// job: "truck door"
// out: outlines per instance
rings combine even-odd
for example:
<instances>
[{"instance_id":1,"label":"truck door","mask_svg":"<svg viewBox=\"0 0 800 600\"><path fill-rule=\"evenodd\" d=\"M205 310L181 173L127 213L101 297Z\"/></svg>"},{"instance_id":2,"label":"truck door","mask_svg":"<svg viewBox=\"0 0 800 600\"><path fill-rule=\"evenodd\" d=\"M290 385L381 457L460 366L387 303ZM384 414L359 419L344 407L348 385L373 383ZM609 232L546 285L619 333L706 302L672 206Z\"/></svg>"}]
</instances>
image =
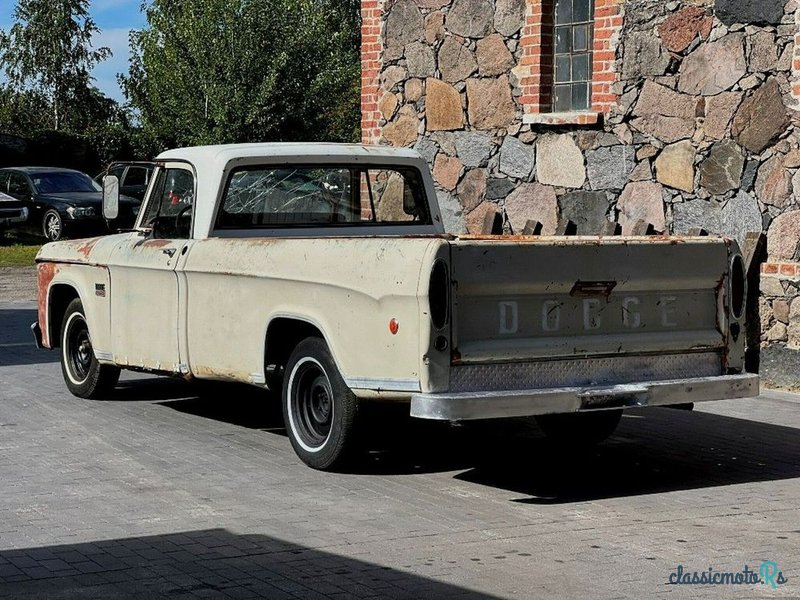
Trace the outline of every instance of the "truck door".
<instances>
[{"instance_id":1,"label":"truck door","mask_svg":"<svg viewBox=\"0 0 800 600\"><path fill-rule=\"evenodd\" d=\"M166 163L158 168L143 214L140 218L140 228L150 229L149 235L138 231L123 238L113 251L109 266L110 273L111 329L114 360L117 364L158 371L179 373L185 371L180 353L180 297L177 265L188 249L190 243L195 192L195 176L189 165L181 163Z\"/></svg>"}]
</instances>

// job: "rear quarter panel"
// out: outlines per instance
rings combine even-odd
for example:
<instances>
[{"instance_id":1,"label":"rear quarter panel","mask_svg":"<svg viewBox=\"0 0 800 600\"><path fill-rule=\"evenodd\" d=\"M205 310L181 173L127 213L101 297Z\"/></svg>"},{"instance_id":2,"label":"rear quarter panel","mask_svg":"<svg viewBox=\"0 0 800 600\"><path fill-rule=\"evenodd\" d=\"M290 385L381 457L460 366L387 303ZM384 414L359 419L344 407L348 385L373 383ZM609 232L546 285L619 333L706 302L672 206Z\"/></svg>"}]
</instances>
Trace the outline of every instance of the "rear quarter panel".
<instances>
[{"instance_id":1,"label":"rear quarter panel","mask_svg":"<svg viewBox=\"0 0 800 600\"><path fill-rule=\"evenodd\" d=\"M251 239L207 239L193 244L182 270L187 292L187 339L190 369L199 377L255 381L264 375L265 342L269 325L276 318L291 318L311 323L321 331L346 382L354 390L420 391L422 357L421 348L429 343L421 333L421 320L427 319L426 298L420 296L421 279L427 282L433 251L447 242L434 238L363 238ZM388 327L391 319L399 321L399 332L394 336Z\"/></svg>"}]
</instances>

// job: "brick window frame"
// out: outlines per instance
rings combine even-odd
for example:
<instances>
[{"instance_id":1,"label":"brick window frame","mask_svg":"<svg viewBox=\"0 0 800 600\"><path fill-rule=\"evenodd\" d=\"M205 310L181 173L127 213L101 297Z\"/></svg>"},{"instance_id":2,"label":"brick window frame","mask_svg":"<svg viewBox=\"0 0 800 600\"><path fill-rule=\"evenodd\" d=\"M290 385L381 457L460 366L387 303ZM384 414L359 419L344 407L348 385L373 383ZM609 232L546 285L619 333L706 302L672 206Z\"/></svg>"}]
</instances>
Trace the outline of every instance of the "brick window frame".
<instances>
[{"instance_id":1,"label":"brick window frame","mask_svg":"<svg viewBox=\"0 0 800 600\"><path fill-rule=\"evenodd\" d=\"M610 114L619 97L614 92L614 84L620 79L616 69L616 57L623 21L621 0L595 0L592 63L591 107L588 111L557 113L551 111L553 83L553 56L554 32L553 15L555 0L528 0L521 43L524 51L517 72L522 94L519 100L524 109L524 122L531 124L556 125L592 125L601 122L603 116Z\"/></svg>"}]
</instances>

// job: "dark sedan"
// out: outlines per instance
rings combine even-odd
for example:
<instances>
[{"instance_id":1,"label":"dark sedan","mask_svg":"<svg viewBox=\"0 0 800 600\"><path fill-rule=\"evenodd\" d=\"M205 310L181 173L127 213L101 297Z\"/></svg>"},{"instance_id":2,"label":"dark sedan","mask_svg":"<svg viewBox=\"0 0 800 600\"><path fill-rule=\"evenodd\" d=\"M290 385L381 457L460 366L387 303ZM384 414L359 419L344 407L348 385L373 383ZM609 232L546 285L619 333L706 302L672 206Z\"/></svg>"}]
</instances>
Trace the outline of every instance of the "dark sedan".
<instances>
[{"instance_id":1,"label":"dark sedan","mask_svg":"<svg viewBox=\"0 0 800 600\"><path fill-rule=\"evenodd\" d=\"M29 214L28 223L38 230L51 242L70 236L98 235L109 232L109 226L102 216L102 189L86 174L68 169L37 167L0 168L0 191L22 202L27 206ZM122 197L120 203L120 218L113 223L114 228L131 228L139 211L140 202L132 198Z\"/></svg>"},{"instance_id":2,"label":"dark sedan","mask_svg":"<svg viewBox=\"0 0 800 600\"><path fill-rule=\"evenodd\" d=\"M25 205L25 203L0 192L0 240L4 234L4 231L20 225L26 222L28 218L28 209Z\"/></svg>"}]
</instances>

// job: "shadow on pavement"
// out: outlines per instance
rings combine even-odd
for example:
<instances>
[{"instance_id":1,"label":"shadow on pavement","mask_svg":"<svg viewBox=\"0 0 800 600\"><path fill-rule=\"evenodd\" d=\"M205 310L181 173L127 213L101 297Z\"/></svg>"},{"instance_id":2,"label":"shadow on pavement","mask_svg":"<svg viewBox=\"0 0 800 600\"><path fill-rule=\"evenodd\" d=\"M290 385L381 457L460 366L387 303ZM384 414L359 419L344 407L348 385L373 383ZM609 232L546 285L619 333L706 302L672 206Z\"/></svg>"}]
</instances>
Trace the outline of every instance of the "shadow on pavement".
<instances>
[{"instance_id":1,"label":"shadow on pavement","mask_svg":"<svg viewBox=\"0 0 800 600\"><path fill-rule=\"evenodd\" d=\"M410 419L405 405L363 405L362 454L348 472L363 475L395 475L460 471L455 478L520 494L518 502L537 504L574 502L765 481L775 481L800 477L800 446L795 428L705 413L660 409L628 411L615 435L602 445L580 454L569 454L551 447L531 420L468 423L462 426ZM253 387L148 377L123 380L109 401L152 402L186 414L285 436L280 404L274 397ZM0 365L9 364L9 353L0 346ZM16 339L16 333L1 332L0 340ZM56 354L40 353L47 358Z\"/></svg>"},{"instance_id":2,"label":"shadow on pavement","mask_svg":"<svg viewBox=\"0 0 800 600\"><path fill-rule=\"evenodd\" d=\"M394 598L491 598L486 595L404 572L401 565L396 569L342 557L260 535L237 535L222 528L180 533L0 552L0 597L20 599L36 598L75 599L238 597L271 599L347 597Z\"/></svg>"},{"instance_id":3,"label":"shadow on pavement","mask_svg":"<svg viewBox=\"0 0 800 600\"><path fill-rule=\"evenodd\" d=\"M0 314L0 367L7 366L38 365L59 362L59 353L43 350L38 350L35 346L33 336L30 329L30 325L37 320L37 311L33 309L1 309Z\"/></svg>"},{"instance_id":4,"label":"shadow on pavement","mask_svg":"<svg viewBox=\"0 0 800 600\"><path fill-rule=\"evenodd\" d=\"M500 422L478 422L461 425L421 421L410 418L404 405L365 405L361 408L366 426L361 430L363 453L348 472L363 475L396 475L458 471L456 479L510 491L522 496L514 501L534 504L565 503L766 481L800 478L800 448L798 429L708 413L663 409L629 410L613 438L593 449L572 455L549 444L531 419ZM163 402L163 406L200 417L285 435L279 402L256 389L224 386L210 389L212 393L192 398Z\"/></svg>"}]
</instances>

